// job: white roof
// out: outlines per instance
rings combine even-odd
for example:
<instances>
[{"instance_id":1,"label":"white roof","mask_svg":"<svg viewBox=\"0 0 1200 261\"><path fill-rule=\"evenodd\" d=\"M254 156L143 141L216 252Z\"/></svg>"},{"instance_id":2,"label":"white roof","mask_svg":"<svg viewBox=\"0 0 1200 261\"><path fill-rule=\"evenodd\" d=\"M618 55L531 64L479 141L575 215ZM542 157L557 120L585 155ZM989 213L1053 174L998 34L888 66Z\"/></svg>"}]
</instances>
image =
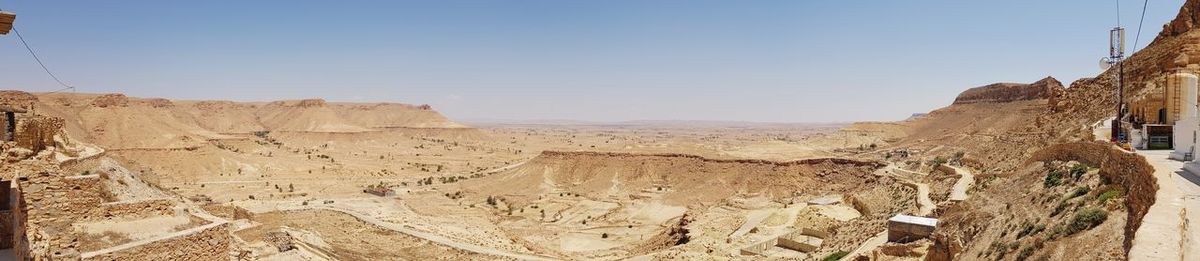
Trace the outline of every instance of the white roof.
<instances>
[{"instance_id":1,"label":"white roof","mask_svg":"<svg viewBox=\"0 0 1200 261\"><path fill-rule=\"evenodd\" d=\"M923 225L925 226L936 227L938 220L933 218L920 217L901 214L899 214L889 219L889 221L899 222L903 223Z\"/></svg>"}]
</instances>

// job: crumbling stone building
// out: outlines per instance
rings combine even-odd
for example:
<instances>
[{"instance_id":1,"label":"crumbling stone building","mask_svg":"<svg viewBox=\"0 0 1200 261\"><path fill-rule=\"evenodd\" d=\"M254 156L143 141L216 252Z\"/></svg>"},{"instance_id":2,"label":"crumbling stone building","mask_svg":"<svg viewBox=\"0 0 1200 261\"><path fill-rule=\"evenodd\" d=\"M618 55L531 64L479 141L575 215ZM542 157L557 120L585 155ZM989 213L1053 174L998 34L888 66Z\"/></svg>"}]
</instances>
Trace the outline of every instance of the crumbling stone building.
<instances>
[{"instance_id":1,"label":"crumbling stone building","mask_svg":"<svg viewBox=\"0 0 1200 261\"><path fill-rule=\"evenodd\" d=\"M180 204L180 200L168 197L120 201L114 201L102 175L85 173L73 174L63 170L48 152L56 149L56 139L63 139L63 119L31 114L8 118L3 121L9 140L0 142L0 183L0 249L11 249L13 260L215 260L228 259L232 241L229 222L210 215L193 213ZM78 225L103 221L122 222L134 221L151 217L173 217L203 220L195 226L174 232L136 240L84 248L86 233L77 228Z\"/></svg>"}]
</instances>

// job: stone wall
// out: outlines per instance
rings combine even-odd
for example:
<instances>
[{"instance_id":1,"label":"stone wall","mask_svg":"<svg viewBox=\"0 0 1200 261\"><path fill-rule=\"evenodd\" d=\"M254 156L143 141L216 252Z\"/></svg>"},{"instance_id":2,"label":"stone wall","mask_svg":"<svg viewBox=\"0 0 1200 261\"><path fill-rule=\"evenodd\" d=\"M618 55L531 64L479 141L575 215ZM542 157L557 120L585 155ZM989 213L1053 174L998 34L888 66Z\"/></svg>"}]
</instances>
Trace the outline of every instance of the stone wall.
<instances>
[{"instance_id":1,"label":"stone wall","mask_svg":"<svg viewBox=\"0 0 1200 261\"><path fill-rule=\"evenodd\" d=\"M13 248L13 229L14 231L13 222L13 215L12 211L8 210L0 210L0 249L8 249Z\"/></svg>"},{"instance_id":2,"label":"stone wall","mask_svg":"<svg viewBox=\"0 0 1200 261\"><path fill-rule=\"evenodd\" d=\"M1050 161L1076 161L1090 165L1100 167L1099 175L1125 188L1127 197L1125 202L1128 213L1128 219L1125 229L1124 246L1126 253L1130 249L1135 234L1149 208L1155 203L1158 187L1154 172L1154 168L1140 155L1122 150L1108 143L1092 142L1078 142L1051 146L1035 153L1026 163Z\"/></svg>"},{"instance_id":3,"label":"stone wall","mask_svg":"<svg viewBox=\"0 0 1200 261\"><path fill-rule=\"evenodd\" d=\"M17 231L15 252L18 260L74 259L78 257L79 242L74 234L72 225L74 218L87 212L88 206L97 206L102 202L99 193L95 193L97 184L93 178L87 177L66 178L61 176L56 165L45 164L44 166L31 166L20 171L25 178L17 180L22 195L19 200L18 207L13 210L15 216L22 215L26 218L18 218L16 223Z\"/></svg>"},{"instance_id":4,"label":"stone wall","mask_svg":"<svg viewBox=\"0 0 1200 261\"><path fill-rule=\"evenodd\" d=\"M215 216L231 220L246 219L251 219L253 216L249 211L241 207L225 204L210 204L202 206L203 210Z\"/></svg>"},{"instance_id":5,"label":"stone wall","mask_svg":"<svg viewBox=\"0 0 1200 261\"><path fill-rule=\"evenodd\" d=\"M35 152L35 153L54 145L54 136L61 133L65 122L60 118L40 116L25 116L18 117L15 140L18 147L26 148Z\"/></svg>"},{"instance_id":6,"label":"stone wall","mask_svg":"<svg viewBox=\"0 0 1200 261\"><path fill-rule=\"evenodd\" d=\"M111 218L136 218L156 216L171 215L173 212L174 202L168 199L150 199L143 200L120 202L112 202L100 204L98 207L91 209L90 213L79 220L93 220Z\"/></svg>"},{"instance_id":7,"label":"stone wall","mask_svg":"<svg viewBox=\"0 0 1200 261\"><path fill-rule=\"evenodd\" d=\"M195 228L199 231L185 231L190 232L171 238L150 242L145 244L128 247L120 247L89 253L82 256L81 260L212 260L230 260L229 252L232 240L230 232L229 224L221 223Z\"/></svg>"}]
</instances>

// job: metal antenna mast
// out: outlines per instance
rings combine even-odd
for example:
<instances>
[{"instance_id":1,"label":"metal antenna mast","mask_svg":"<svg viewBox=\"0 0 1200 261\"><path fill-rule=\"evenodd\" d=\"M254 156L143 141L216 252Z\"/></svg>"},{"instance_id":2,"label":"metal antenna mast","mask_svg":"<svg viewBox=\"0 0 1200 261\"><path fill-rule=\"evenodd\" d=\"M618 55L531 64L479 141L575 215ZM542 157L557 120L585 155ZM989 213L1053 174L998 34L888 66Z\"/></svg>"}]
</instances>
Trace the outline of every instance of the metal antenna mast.
<instances>
[{"instance_id":1,"label":"metal antenna mast","mask_svg":"<svg viewBox=\"0 0 1200 261\"><path fill-rule=\"evenodd\" d=\"M1123 61L1125 57L1125 28L1118 26L1110 29L1110 53L1109 57L1103 58L1102 62L1106 63L1110 69L1112 65L1117 65L1117 72L1114 76L1114 80L1116 85L1116 117L1111 124L1111 140L1116 142L1125 143L1128 137L1123 131L1120 125L1122 119L1124 115L1123 88Z\"/></svg>"}]
</instances>

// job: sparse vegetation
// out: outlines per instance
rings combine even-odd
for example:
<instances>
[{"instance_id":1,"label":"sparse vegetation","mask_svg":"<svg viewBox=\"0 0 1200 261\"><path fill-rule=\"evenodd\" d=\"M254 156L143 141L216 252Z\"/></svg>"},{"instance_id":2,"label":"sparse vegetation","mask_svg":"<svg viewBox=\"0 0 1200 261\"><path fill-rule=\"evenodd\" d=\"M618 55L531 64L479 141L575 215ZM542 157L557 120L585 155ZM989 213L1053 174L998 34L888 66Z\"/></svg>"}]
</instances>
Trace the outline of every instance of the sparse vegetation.
<instances>
[{"instance_id":1,"label":"sparse vegetation","mask_svg":"<svg viewBox=\"0 0 1200 261\"><path fill-rule=\"evenodd\" d=\"M1069 172L1074 180L1078 181L1083 175L1089 171L1090 167L1086 165L1082 164L1077 164L1071 167Z\"/></svg>"},{"instance_id":2,"label":"sparse vegetation","mask_svg":"<svg viewBox=\"0 0 1200 261\"><path fill-rule=\"evenodd\" d=\"M1090 188L1086 186L1081 186L1076 188L1068 195L1067 199L1072 199L1077 197L1082 196L1090 192Z\"/></svg>"},{"instance_id":3,"label":"sparse vegetation","mask_svg":"<svg viewBox=\"0 0 1200 261\"><path fill-rule=\"evenodd\" d=\"M1113 198L1120 197L1122 193L1118 190L1110 190L1104 192L1098 196L1097 197L1097 201L1101 203L1104 203Z\"/></svg>"},{"instance_id":4,"label":"sparse vegetation","mask_svg":"<svg viewBox=\"0 0 1200 261\"><path fill-rule=\"evenodd\" d=\"M826 256L821 260L826 261L835 261L839 260L843 258L849 254L849 252L845 251L837 251Z\"/></svg>"},{"instance_id":5,"label":"sparse vegetation","mask_svg":"<svg viewBox=\"0 0 1200 261\"><path fill-rule=\"evenodd\" d=\"M1028 222L1022 223L1022 229L1018 233L1016 239L1020 239L1026 236L1030 236L1039 233L1045 229L1045 225L1039 224L1035 224Z\"/></svg>"},{"instance_id":6,"label":"sparse vegetation","mask_svg":"<svg viewBox=\"0 0 1200 261\"><path fill-rule=\"evenodd\" d=\"M1064 174L1061 170L1055 169L1051 170L1045 178L1043 183L1044 187L1048 188L1055 187L1062 184L1062 178Z\"/></svg>"},{"instance_id":7,"label":"sparse vegetation","mask_svg":"<svg viewBox=\"0 0 1200 261\"><path fill-rule=\"evenodd\" d=\"M937 166L939 165L944 164L948 161L946 159L941 157L942 156L938 156L931 160L930 160L928 164L931 166Z\"/></svg>"},{"instance_id":8,"label":"sparse vegetation","mask_svg":"<svg viewBox=\"0 0 1200 261\"><path fill-rule=\"evenodd\" d=\"M1076 213L1067 227L1066 234L1072 234L1093 228L1104 222L1107 218L1107 211L1096 208L1087 208Z\"/></svg>"}]
</instances>

